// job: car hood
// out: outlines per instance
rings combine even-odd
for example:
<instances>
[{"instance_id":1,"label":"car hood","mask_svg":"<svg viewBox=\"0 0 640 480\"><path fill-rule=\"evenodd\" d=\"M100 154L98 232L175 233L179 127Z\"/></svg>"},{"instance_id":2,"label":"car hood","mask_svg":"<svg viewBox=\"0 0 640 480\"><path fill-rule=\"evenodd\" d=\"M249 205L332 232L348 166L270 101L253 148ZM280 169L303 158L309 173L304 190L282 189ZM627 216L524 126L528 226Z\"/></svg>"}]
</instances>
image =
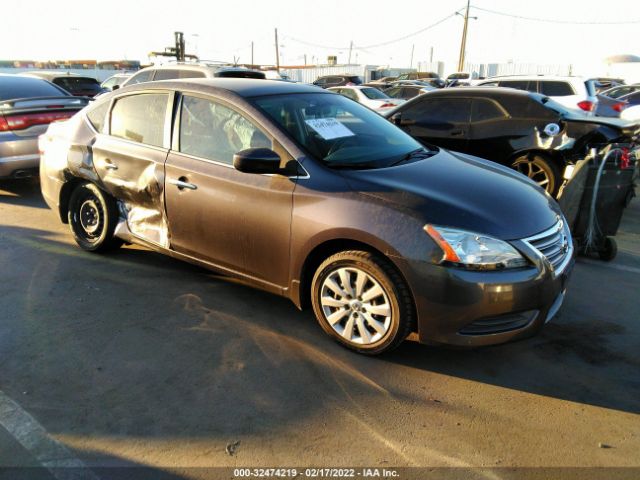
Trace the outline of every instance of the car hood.
<instances>
[{"instance_id":1,"label":"car hood","mask_svg":"<svg viewBox=\"0 0 640 480\"><path fill-rule=\"evenodd\" d=\"M427 159L387 168L368 170L345 170L341 172L352 188L361 194L392 203L399 209L412 216L419 215L426 223L457 228L488 235L505 240L526 238L551 227L562 213L556 202L539 187L526 177L514 171L483 159L464 154L440 150L437 154Z\"/></svg>"}]
</instances>

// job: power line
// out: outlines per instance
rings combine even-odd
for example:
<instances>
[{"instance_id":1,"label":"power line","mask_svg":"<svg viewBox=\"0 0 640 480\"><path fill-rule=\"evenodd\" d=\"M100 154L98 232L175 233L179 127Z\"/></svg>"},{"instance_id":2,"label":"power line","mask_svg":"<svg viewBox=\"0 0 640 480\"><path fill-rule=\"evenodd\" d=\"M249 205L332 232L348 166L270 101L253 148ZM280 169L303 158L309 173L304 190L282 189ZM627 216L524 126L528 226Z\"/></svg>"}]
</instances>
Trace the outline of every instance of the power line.
<instances>
[{"instance_id":1,"label":"power line","mask_svg":"<svg viewBox=\"0 0 640 480\"><path fill-rule=\"evenodd\" d=\"M613 25L636 24L640 23L640 19L632 20L610 22L600 21L583 21L561 20L545 18L531 17L506 13L489 9L478 7L472 5L471 8L488 13L512 18L547 23L564 24L587 25Z\"/></svg>"},{"instance_id":2,"label":"power line","mask_svg":"<svg viewBox=\"0 0 640 480\"><path fill-rule=\"evenodd\" d=\"M458 9L457 11L419 30L401 37L375 44L361 46L353 43L353 49L364 51L371 48L376 48L397 43L412 37L418 35L443 23L447 20L457 15ZM328 46L305 41L288 35L284 38L287 38L301 44L317 48L332 50L346 50L350 48L350 46Z\"/></svg>"},{"instance_id":3,"label":"power line","mask_svg":"<svg viewBox=\"0 0 640 480\"><path fill-rule=\"evenodd\" d=\"M370 48L375 48L388 45L402 41L417 35L437 26L443 23L447 20L456 16L459 9L453 13L447 16L428 26L417 31L395 39L384 42L358 47L366 49Z\"/></svg>"}]
</instances>

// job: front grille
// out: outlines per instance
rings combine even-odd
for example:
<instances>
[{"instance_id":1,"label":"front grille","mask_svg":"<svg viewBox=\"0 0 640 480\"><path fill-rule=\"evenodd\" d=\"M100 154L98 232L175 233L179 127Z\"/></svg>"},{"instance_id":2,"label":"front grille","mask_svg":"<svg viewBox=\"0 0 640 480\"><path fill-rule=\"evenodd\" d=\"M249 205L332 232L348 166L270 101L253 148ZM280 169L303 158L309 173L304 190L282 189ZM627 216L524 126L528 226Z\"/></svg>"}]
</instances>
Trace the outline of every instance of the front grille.
<instances>
[{"instance_id":1,"label":"front grille","mask_svg":"<svg viewBox=\"0 0 640 480\"><path fill-rule=\"evenodd\" d=\"M520 329L530 324L537 316L539 312L538 309L519 313L503 315L497 317L485 318L474 322L466 326L458 332L462 335L487 335L507 332Z\"/></svg>"},{"instance_id":2,"label":"front grille","mask_svg":"<svg viewBox=\"0 0 640 480\"><path fill-rule=\"evenodd\" d=\"M555 275L559 275L566 267L571 259L573 252L573 245L570 232L565 220L559 216L556 224L551 228L539 234L523 240L531 247L542 257L549 261L553 269Z\"/></svg>"}]
</instances>

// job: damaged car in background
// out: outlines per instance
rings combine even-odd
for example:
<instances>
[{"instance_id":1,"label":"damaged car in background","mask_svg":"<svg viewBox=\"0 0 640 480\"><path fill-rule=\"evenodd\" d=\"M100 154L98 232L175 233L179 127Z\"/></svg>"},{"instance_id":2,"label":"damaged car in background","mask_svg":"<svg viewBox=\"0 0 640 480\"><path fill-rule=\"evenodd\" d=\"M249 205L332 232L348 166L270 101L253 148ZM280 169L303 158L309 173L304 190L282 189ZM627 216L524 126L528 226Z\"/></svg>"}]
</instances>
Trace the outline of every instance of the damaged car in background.
<instances>
[{"instance_id":1,"label":"damaged car in background","mask_svg":"<svg viewBox=\"0 0 640 480\"><path fill-rule=\"evenodd\" d=\"M462 89L443 89L426 93L384 114L395 124L424 144L429 144L491 160L514 169L530 178L552 195L556 195L563 183L566 169L568 177L574 164L585 157L591 147L599 148L611 143L627 143L639 126L633 123L613 118L602 118L577 114L545 95L509 88L466 87Z\"/></svg>"},{"instance_id":2,"label":"damaged car in background","mask_svg":"<svg viewBox=\"0 0 640 480\"><path fill-rule=\"evenodd\" d=\"M69 227L80 248L92 252L106 251L128 241L216 271L244 283L288 298L299 308L311 306L322 329L336 341L357 352L372 355L392 350L410 335L422 343L482 346L533 336L560 310L573 263L573 245L568 226L556 202L532 181L500 165L470 156L424 146L375 112L340 95L302 84L250 79L201 79L145 83L106 94L71 120L53 125L41 139L41 186L46 202Z\"/></svg>"}]
</instances>

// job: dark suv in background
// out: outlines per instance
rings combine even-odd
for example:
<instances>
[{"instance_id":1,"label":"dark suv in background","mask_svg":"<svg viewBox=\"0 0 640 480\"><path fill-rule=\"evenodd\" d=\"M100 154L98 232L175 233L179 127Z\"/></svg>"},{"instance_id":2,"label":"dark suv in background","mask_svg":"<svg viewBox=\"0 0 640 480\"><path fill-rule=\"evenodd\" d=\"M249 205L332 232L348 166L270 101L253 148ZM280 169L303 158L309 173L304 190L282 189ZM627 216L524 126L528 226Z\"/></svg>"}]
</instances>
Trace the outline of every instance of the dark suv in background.
<instances>
[{"instance_id":1,"label":"dark suv in background","mask_svg":"<svg viewBox=\"0 0 640 480\"><path fill-rule=\"evenodd\" d=\"M332 75L328 76L322 76L317 78L312 84L323 88L327 88L339 86L351 86L360 85L363 83L361 78L356 75Z\"/></svg>"}]
</instances>

